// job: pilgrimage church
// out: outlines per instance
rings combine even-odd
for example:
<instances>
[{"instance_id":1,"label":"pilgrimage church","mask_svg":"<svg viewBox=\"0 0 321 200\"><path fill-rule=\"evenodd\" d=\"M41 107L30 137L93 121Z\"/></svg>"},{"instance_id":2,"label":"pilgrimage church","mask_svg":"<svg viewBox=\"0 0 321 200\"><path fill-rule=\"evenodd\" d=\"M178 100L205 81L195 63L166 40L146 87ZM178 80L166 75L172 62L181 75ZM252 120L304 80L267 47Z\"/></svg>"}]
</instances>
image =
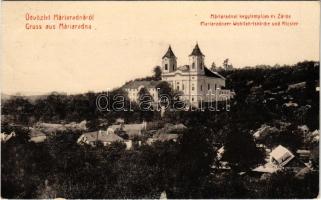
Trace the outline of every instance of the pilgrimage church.
<instances>
[{"instance_id":1,"label":"pilgrimage church","mask_svg":"<svg viewBox=\"0 0 321 200\"><path fill-rule=\"evenodd\" d=\"M189 64L178 67L177 64L177 59L170 45L165 55L162 58L162 63L161 67L162 71L162 81L168 82L174 91L181 93L181 99L198 108L201 103L226 100L231 99L230 90L221 89L225 87L225 78L218 73L210 70L205 66L204 61L205 56L197 43L189 56ZM141 88L146 88L152 96L155 101L159 100L156 86L160 81L134 81L125 85L124 88L128 93L129 99L132 101L138 101L138 94Z\"/></svg>"}]
</instances>

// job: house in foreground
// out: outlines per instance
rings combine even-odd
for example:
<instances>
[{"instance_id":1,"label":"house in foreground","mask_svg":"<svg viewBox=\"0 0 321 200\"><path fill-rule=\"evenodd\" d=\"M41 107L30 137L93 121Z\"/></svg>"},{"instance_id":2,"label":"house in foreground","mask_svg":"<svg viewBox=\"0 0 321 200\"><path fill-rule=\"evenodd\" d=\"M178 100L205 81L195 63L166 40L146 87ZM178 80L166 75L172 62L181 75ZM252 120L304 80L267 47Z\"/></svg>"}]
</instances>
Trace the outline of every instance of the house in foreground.
<instances>
[{"instance_id":1,"label":"house in foreground","mask_svg":"<svg viewBox=\"0 0 321 200\"><path fill-rule=\"evenodd\" d=\"M296 172L298 172L303 169L307 167L308 166L304 163L298 158L289 150L281 145L280 145L273 149L272 151L269 155L269 158L267 163L263 165L259 166L252 170L253 172L266 173L274 173L280 170L287 169L291 169Z\"/></svg>"}]
</instances>

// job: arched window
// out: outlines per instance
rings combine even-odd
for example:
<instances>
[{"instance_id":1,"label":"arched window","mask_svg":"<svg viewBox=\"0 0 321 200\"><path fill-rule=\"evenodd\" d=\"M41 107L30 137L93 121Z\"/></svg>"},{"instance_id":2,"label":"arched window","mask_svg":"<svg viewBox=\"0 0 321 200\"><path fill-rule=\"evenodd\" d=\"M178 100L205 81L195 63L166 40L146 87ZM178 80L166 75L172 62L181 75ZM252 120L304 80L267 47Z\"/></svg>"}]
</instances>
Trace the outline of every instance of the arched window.
<instances>
[{"instance_id":1,"label":"arched window","mask_svg":"<svg viewBox=\"0 0 321 200\"><path fill-rule=\"evenodd\" d=\"M200 67L201 71L203 68L203 64L204 63L200 62Z\"/></svg>"},{"instance_id":2,"label":"arched window","mask_svg":"<svg viewBox=\"0 0 321 200\"><path fill-rule=\"evenodd\" d=\"M208 90L210 90L210 84L208 84Z\"/></svg>"},{"instance_id":3,"label":"arched window","mask_svg":"<svg viewBox=\"0 0 321 200\"><path fill-rule=\"evenodd\" d=\"M165 64L165 70L168 70L168 64Z\"/></svg>"},{"instance_id":4,"label":"arched window","mask_svg":"<svg viewBox=\"0 0 321 200\"><path fill-rule=\"evenodd\" d=\"M200 88L202 92L203 89L202 84Z\"/></svg>"},{"instance_id":5,"label":"arched window","mask_svg":"<svg viewBox=\"0 0 321 200\"><path fill-rule=\"evenodd\" d=\"M174 64L173 63L173 65L172 67L174 72L175 68Z\"/></svg>"}]
</instances>

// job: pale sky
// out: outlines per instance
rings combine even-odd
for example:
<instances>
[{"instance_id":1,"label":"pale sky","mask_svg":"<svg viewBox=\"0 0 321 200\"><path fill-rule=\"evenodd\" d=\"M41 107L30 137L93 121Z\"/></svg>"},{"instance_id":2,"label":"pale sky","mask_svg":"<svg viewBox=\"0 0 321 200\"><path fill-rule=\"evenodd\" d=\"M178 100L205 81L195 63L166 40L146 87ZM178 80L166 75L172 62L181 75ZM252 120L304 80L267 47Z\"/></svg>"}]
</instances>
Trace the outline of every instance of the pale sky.
<instances>
[{"instance_id":1,"label":"pale sky","mask_svg":"<svg viewBox=\"0 0 321 200\"><path fill-rule=\"evenodd\" d=\"M170 44L178 60L178 66L188 64L188 57L197 41L202 51L205 55L205 65L210 66L213 61L220 66L225 58L229 58L234 67L254 66L260 64L293 64L305 60L319 60L319 2L211 2L207 1L203 2L146 2L10 2L2 2L2 19L3 27L1 80L2 92L9 94L20 92L28 94L39 94L54 91L73 93L105 90L120 86L125 82L132 79L152 75L153 67L161 64L161 59ZM200 27L200 21L213 21L208 17L212 14L291 14L291 21L299 21L299 26L293 27ZM35 15L50 14L94 14L95 18L92 24L95 30L25 30L25 15L28 12ZM45 22L28 22L44 24Z\"/></svg>"}]
</instances>

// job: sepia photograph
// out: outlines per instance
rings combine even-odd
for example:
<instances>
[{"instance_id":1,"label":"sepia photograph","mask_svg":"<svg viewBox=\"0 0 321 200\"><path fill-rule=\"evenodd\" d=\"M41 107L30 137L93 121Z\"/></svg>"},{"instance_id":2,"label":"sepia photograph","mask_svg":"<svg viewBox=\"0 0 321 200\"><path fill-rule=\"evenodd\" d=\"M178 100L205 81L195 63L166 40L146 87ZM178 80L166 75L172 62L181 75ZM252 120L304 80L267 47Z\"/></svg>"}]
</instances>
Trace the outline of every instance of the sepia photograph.
<instances>
[{"instance_id":1,"label":"sepia photograph","mask_svg":"<svg viewBox=\"0 0 321 200\"><path fill-rule=\"evenodd\" d=\"M320 72L320 2L316 1L3 1L2 5L1 84L1 199L315 199L319 198Z\"/></svg>"}]
</instances>

